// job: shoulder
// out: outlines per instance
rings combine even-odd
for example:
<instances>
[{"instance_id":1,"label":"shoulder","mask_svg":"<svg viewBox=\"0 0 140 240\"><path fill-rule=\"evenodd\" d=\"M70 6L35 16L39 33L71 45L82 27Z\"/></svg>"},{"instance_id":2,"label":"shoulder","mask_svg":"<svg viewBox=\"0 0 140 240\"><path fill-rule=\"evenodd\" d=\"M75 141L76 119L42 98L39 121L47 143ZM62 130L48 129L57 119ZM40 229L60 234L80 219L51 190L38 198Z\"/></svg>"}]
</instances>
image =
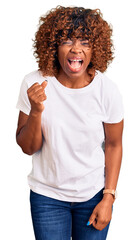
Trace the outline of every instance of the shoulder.
<instances>
[{"instance_id":1,"label":"shoulder","mask_svg":"<svg viewBox=\"0 0 140 240\"><path fill-rule=\"evenodd\" d=\"M117 84L106 76L105 74L101 73L99 73L100 79L100 84L101 88L100 91L102 104L102 108L104 113L105 118L104 118L103 122L108 123L117 123L123 119L124 114L123 101L122 96L119 89Z\"/></svg>"},{"instance_id":2,"label":"shoulder","mask_svg":"<svg viewBox=\"0 0 140 240\"><path fill-rule=\"evenodd\" d=\"M101 88L105 91L109 91L110 92L112 90L114 90L118 88L117 84L112 80L104 73L102 73L99 71L97 71L97 76L99 80Z\"/></svg>"},{"instance_id":3,"label":"shoulder","mask_svg":"<svg viewBox=\"0 0 140 240\"><path fill-rule=\"evenodd\" d=\"M102 100L106 102L111 101L115 98L121 98L121 94L118 86L115 82L108 77L107 78L106 74L102 73L99 71L97 71L98 75L98 78L99 82L98 80L100 87L100 92L102 99Z\"/></svg>"}]
</instances>

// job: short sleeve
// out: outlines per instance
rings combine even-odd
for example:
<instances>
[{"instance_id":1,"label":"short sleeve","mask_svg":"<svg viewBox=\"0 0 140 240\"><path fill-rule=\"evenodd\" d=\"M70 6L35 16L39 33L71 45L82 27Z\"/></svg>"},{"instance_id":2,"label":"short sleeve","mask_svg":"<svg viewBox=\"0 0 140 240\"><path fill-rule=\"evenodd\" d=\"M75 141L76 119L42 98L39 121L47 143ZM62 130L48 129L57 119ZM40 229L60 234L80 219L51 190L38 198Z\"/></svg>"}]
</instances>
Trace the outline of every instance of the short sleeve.
<instances>
[{"instance_id":1,"label":"short sleeve","mask_svg":"<svg viewBox=\"0 0 140 240\"><path fill-rule=\"evenodd\" d=\"M28 87L28 85L26 81L26 77L25 77L22 82L20 89L19 95L17 103L16 108L28 115L29 115L31 107L28 97L27 93Z\"/></svg>"},{"instance_id":2,"label":"short sleeve","mask_svg":"<svg viewBox=\"0 0 140 240\"><path fill-rule=\"evenodd\" d=\"M110 86L108 86L105 96L104 100L105 118L105 123L119 123L122 119L123 121L124 116L124 112L123 99L121 94L117 86L114 82L111 82Z\"/></svg>"}]
</instances>

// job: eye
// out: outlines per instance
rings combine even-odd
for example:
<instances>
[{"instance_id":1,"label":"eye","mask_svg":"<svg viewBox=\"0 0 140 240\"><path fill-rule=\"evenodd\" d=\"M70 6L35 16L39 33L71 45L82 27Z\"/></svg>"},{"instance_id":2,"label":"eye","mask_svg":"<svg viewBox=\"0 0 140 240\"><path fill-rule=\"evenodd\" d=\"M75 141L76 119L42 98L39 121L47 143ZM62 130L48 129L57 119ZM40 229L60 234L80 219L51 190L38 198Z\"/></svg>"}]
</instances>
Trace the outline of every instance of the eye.
<instances>
[{"instance_id":1,"label":"eye","mask_svg":"<svg viewBox=\"0 0 140 240\"><path fill-rule=\"evenodd\" d=\"M65 45L71 45L72 43L72 41L70 40L65 40L67 41L62 41L62 43L60 44Z\"/></svg>"},{"instance_id":2,"label":"eye","mask_svg":"<svg viewBox=\"0 0 140 240\"><path fill-rule=\"evenodd\" d=\"M88 40L84 40L80 42L82 43L81 44L85 46L89 46L89 44Z\"/></svg>"}]
</instances>

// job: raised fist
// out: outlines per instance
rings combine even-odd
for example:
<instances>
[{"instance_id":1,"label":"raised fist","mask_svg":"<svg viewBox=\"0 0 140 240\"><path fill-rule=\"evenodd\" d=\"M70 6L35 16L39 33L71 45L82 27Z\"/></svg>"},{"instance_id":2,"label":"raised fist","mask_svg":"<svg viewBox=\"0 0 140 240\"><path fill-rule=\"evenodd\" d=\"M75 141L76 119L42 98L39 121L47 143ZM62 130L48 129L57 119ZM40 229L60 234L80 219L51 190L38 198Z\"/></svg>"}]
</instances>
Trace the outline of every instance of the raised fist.
<instances>
[{"instance_id":1,"label":"raised fist","mask_svg":"<svg viewBox=\"0 0 140 240\"><path fill-rule=\"evenodd\" d=\"M40 113L44 110L44 106L43 101L44 101L48 98L47 97L44 90L45 90L45 89L47 85L47 81L43 81L41 85L38 83L33 84L27 91L27 93L31 106L31 111L33 112Z\"/></svg>"}]
</instances>

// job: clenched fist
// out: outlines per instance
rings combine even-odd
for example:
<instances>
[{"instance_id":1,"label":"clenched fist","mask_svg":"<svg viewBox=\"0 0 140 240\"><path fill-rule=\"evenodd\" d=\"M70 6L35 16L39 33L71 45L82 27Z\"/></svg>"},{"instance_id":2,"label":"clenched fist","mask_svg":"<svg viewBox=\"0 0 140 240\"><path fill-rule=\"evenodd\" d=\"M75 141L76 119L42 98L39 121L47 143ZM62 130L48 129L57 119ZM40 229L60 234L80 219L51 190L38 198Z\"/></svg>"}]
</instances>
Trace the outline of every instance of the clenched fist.
<instances>
[{"instance_id":1,"label":"clenched fist","mask_svg":"<svg viewBox=\"0 0 140 240\"><path fill-rule=\"evenodd\" d=\"M47 98L47 97L44 90L45 90L45 89L47 85L47 81L43 81L41 85L38 83L33 84L27 91L27 93L31 106L31 111L37 113L42 113L43 109L44 111L44 107L43 100L44 102Z\"/></svg>"}]
</instances>

